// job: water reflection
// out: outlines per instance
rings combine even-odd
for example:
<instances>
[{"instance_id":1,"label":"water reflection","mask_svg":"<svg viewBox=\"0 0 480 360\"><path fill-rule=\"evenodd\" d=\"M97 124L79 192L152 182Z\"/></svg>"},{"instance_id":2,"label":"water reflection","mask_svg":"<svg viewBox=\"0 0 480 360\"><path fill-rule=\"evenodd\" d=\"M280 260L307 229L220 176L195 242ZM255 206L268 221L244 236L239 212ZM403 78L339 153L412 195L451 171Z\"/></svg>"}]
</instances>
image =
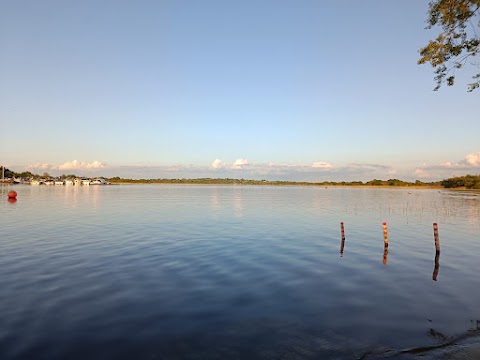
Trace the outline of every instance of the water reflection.
<instances>
[{"instance_id":1,"label":"water reflection","mask_svg":"<svg viewBox=\"0 0 480 360\"><path fill-rule=\"evenodd\" d=\"M388 234L387 225L385 221L383 224L383 231L384 241L385 247L388 247Z\"/></svg>"},{"instance_id":2,"label":"water reflection","mask_svg":"<svg viewBox=\"0 0 480 360\"><path fill-rule=\"evenodd\" d=\"M439 252L440 250L439 238L438 231L438 227L437 223L435 223L433 224L434 234L434 238L436 251Z\"/></svg>"},{"instance_id":3,"label":"water reflection","mask_svg":"<svg viewBox=\"0 0 480 360\"><path fill-rule=\"evenodd\" d=\"M342 257L343 255L345 243L345 238L344 223L342 222L340 223L341 229L341 241L340 256Z\"/></svg>"},{"instance_id":4,"label":"water reflection","mask_svg":"<svg viewBox=\"0 0 480 360\"><path fill-rule=\"evenodd\" d=\"M387 265L388 251L388 242L385 242L384 245L383 263L385 265Z\"/></svg>"},{"instance_id":5,"label":"water reflection","mask_svg":"<svg viewBox=\"0 0 480 360\"><path fill-rule=\"evenodd\" d=\"M434 238L435 244L436 253L435 258L435 262L434 269L432 277L433 281L437 281L437 279L439 268L439 267L440 247L438 229L438 225L437 223L433 223Z\"/></svg>"},{"instance_id":6,"label":"water reflection","mask_svg":"<svg viewBox=\"0 0 480 360\"><path fill-rule=\"evenodd\" d=\"M440 247L438 231L438 223L433 223L434 234L435 246L436 250L434 262L434 269L432 277L434 281L438 281L437 280L439 269ZM388 258L388 249L389 245L388 236L388 231L386 222L384 222L383 225L384 249L383 256L383 264L387 266ZM343 257L345 244L345 231L344 224L342 221L340 224L341 234L340 257Z\"/></svg>"},{"instance_id":7,"label":"water reflection","mask_svg":"<svg viewBox=\"0 0 480 360\"><path fill-rule=\"evenodd\" d=\"M384 246L383 263L385 265L387 264L388 252L388 244L389 246L388 239L388 231L386 222L384 222L383 225Z\"/></svg>"},{"instance_id":8,"label":"water reflection","mask_svg":"<svg viewBox=\"0 0 480 360\"><path fill-rule=\"evenodd\" d=\"M443 247L447 250L449 262L458 266L442 268L442 282L432 284L428 278L438 279L439 253L435 255L435 267L431 270L431 222L443 220L436 213L438 192L420 191L406 196L404 191L331 189L315 191L315 199L310 207L312 190L292 187L232 187L133 185L104 187L20 187L19 202L11 206L5 199L0 209L2 224L0 251L10 256L1 256L2 282L0 301L3 343L0 358L8 360L6 352L19 350L17 358L27 358L25 349L37 352L30 357L56 359L67 358L78 349L78 358L95 357L105 351L104 358L133 358L145 349L162 358L210 357L225 358L353 358L358 358L385 338L384 349L431 345L434 340L425 338L424 320L428 316L439 320L439 328L456 334L464 332L466 326L479 327L477 320L479 291L474 271L479 259L478 223L469 226L467 208L453 207L459 215L456 221L442 224ZM383 269L380 264L382 221L388 221L393 232L394 250L387 269L388 247L384 236ZM349 223L350 251L343 260L346 237L345 225L341 226L341 244L335 244L340 219ZM119 338L125 339L125 356L110 343ZM406 211L394 201L406 199L411 225L405 225ZM55 336L66 327L71 330L63 334L61 347L56 347ZM391 208L390 216L376 216L379 206ZM459 238L462 242L457 251L448 251ZM353 215L344 215L353 202ZM434 286L423 292L425 281ZM422 212L427 221L412 215ZM39 330L50 327L48 334ZM384 358L394 358L386 351Z\"/></svg>"},{"instance_id":9,"label":"water reflection","mask_svg":"<svg viewBox=\"0 0 480 360\"><path fill-rule=\"evenodd\" d=\"M340 257L343 257L345 243L345 239L343 238L342 237L341 244L340 253Z\"/></svg>"},{"instance_id":10,"label":"water reflection","mask_svg":"<svg viewBox=\"0 0 480 360\"><path fill-rule=\"evenodd\" d=\"M335 203L335 198L333 197L326 197L324 193L324 189L311 189L315 192L314 193L311 199L311 203L312 209L315 209L317 214L328 214L335 206L334 201Z\"/></svg>"},{"instance_id":11,"label":"water reflection","mask_svg":"<svg viewBox=\"0 0 480 360\"><path fill-rule=\"evenodd\" d=\"M348 190L353 196L344 209L346 213L351 213L355 215L367 212L373 212L380 215L399 216L405 218L408 224L413 218L418 219L431 219L433 218L445 221L457 218L465 218L471 224L480 229L480 192L468 191L469 192L428 190L412 191L410 195L401 190L389 191L385 189L375 189L369 192L370 199L366 200L359 189Z\"/></svg>"},{"instance_id":12,"label":"water reflection","mask_svg":"<svg viewBox=\"0 0 480 360\"><path fill-rule=\"evenodd\" d=\"M221 207L220 204L220 199L219 190L218 188L214 188L211 198L211 209L214 211L219 211Z\"/></svg>"},{"instance_id":13,"label":"water reflection","mask_svg":"<svg viewBox=\"0 0 480 360\"><path fill-rule=\"evenodd\" d=\"M433 275L432 277L433 281L437 281L437 278L439 270L439 262L440 252L438 249L436 252L434 263L434 268Z\"/></svg>"},{"instance_id":14,"label":"water reflection","mask_svg":"<svg viewBox=\"0 0 480 360\"><path fill-rule=\"evenodd\" d=\"M244 216L243 212L244 210L243 197L243 189L241 188L236 188L234 192L233 198L234 206L234 213L236 217L242 217Z\"/></svg>"}]
</instances>

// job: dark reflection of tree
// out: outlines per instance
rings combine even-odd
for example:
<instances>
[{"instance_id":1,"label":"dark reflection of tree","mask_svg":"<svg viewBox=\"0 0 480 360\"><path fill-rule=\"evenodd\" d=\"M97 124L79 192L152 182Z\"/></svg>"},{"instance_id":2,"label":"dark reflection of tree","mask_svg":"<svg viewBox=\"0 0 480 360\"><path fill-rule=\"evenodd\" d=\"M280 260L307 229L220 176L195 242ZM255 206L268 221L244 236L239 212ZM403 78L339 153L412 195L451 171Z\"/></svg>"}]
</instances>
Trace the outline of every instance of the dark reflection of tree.
<instances>
[{"instance_id":1,"label":"dark reflection of tree","mask_svg":"<svg viewBox=\"0 0 480 360\"><path fill-rule=\"evenodd\" d=\"M469 329L467 330L470 332L475 332L480 331L480 320L470 320L471 325ZM476 326L475 324L476 321Z\"/></svg>"}]
</instances>

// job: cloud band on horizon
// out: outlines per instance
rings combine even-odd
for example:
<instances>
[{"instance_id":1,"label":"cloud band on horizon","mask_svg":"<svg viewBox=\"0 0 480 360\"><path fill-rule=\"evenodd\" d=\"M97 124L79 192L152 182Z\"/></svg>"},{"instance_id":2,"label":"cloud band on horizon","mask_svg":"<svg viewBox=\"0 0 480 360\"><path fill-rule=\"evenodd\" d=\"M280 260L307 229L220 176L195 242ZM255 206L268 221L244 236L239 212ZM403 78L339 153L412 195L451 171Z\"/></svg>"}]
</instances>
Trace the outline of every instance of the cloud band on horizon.
<instances>
[{"instance_id":1,"label":"cloud band on horizon","mask_svg":"<svg viewBox=\"0 0 480 360\"><path fill-rule=\"evenodd\" d=\"M436 165L430 165L424 164L412 170L399 171L388 165L369 163L352 163L340 166L335 166L326 161L316 161L309 165L271 162L265 163L253 163L244 158L238 158L230 164L217 158L209 166L197 165L182 165L184 164L149 166L140 165L120 166L111 166L102 161L96 160L89 162L74 160L59 164L38 163L27 166L26 169L30 171L47 171L59 173L66 171L81 171L109 177L115 176L137 178L184 178L207 177L238 177L256 179L304 181L368 181L375 178L386 179L397 177L401 179L410 180L420 179L424 180L435 181L454 176L458 176L480 171L480 152L474 152L465 156L463 160L455 162L446 162Z\"/></svg>"}]
</instances>

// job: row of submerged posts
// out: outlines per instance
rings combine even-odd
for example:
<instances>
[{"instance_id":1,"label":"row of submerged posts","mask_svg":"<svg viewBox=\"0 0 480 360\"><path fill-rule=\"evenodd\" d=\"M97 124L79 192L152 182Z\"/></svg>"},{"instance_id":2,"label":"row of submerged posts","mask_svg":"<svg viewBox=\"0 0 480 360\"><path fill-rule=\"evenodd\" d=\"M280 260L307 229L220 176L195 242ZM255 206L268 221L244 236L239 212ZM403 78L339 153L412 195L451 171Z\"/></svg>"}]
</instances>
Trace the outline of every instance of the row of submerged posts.
<instances>
[{"instance_id":1,"label":"row of submerged posts","mask_svg":"<svg viewBox=\"0 0 480 360\"><path fill-rule=\"evenodd\" d=\"M435 262L433 274L432 279L437 282L437 278L439 269L440 247L438 228L438 224L433 222L433 228L435 247L436 252L435 255ZM383 264L385 265L387 264L388 252L388 244L389 246L387 223L383 221L383 233L384 243ZM340 222L341 234L341 241L340 256L342 257L344 252L345 240L346 239L345 235L345 231L344 222Z\"/></svg>"}]
</instances>

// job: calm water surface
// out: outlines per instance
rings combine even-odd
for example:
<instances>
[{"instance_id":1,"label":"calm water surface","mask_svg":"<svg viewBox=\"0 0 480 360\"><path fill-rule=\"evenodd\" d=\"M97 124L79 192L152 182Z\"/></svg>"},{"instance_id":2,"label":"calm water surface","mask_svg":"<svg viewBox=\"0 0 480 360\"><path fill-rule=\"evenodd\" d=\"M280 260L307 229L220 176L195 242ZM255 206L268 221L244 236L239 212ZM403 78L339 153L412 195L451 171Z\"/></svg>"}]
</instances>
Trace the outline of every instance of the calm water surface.
<instances>
[{"instance_id":1,"label":"calm water surface","mask_svg":"<svg viewBox=\"0 0 480 360\"><path fill-rule=\"evenodd\" d=\"M17 186L18 202L9 204L5 196L8 188L2 189L0 208L0 359L357 359L361 358L428 359L451 356L464 348L474 352L478 349L480 282L478 274L480 259L480 193L429 190L378 189L303 187L232 186L117 185L81 187ZM441 253L436 255L432 222L438 222ZM385 252L382 225L384 221L388 224L389 248ZM340 221L345 224L345 240L342 247Z\"/></svg>"}]
</instances>

